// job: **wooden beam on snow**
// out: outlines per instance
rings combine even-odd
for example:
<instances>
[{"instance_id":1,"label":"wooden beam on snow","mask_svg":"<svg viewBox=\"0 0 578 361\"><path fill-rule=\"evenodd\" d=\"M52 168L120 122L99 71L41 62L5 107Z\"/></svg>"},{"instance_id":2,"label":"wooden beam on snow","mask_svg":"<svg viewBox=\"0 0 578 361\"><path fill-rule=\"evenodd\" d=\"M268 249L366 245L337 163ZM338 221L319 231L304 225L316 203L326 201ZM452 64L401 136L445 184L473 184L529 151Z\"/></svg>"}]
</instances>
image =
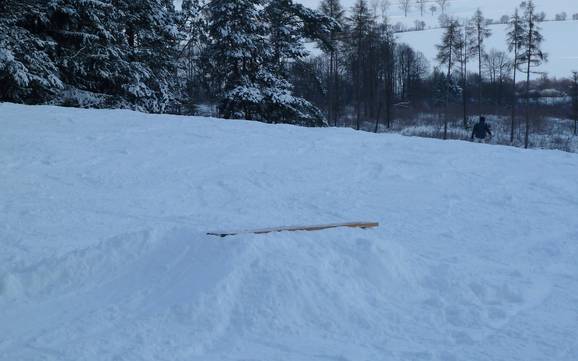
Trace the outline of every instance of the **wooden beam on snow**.
<instances>
[{"instance_id":1,"label":"wooden beam on snow","mask_svg":"<svg viewBox=\"0 0 578 361\"><path fill-rule=\"evenodd\" d=\"M351 222L347 223L340 223L320 225L300 226L277 227L251 230L227 231L218 231L208 232L207 235L223 237L244 234L264 234L280 232L315 231L319 231L329 229L346 227L347 228L358 228L365 229L378 227L380 223L374 222Z\"/></svg>"}]
</instances>

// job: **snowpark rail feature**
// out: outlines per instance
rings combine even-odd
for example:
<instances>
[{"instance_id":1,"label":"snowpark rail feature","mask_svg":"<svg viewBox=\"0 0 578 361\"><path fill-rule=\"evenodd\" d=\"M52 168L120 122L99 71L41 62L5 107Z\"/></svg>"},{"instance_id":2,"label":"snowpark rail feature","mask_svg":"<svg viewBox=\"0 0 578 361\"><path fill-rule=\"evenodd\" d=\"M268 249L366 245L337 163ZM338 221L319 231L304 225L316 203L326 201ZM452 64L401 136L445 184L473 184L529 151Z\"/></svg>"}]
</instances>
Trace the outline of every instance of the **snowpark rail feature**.
<instances>
[{"instance_id":1,"label":"snowpark rail feature","mask_svg":"<svg viewBox=\"0 0 578 361\"><path fill-rule=\"evenodd\" d=\"M366 229L379 227L379 223L375 222L351 222L347 223L340 223L320 225L302 226L293 226L277 227L251 230L229 231L216 231L208 232L207 235L223 237L232 236L242 234L264 234L282 232L286 232L309 231L307 232L324 230L336 228L357 228Z\"/></svg>"}]
</instances>

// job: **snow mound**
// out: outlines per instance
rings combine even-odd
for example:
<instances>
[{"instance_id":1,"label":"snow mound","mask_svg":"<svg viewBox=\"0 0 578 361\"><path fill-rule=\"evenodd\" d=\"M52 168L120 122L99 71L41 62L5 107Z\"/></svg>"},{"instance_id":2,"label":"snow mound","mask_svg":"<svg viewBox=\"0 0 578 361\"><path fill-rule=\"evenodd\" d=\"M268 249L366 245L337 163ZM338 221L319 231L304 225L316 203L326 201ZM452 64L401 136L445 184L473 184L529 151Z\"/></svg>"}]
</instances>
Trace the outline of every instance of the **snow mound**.
<instances>
[{"instance_id":1,"label":"snow mound","mask_svg":"<svg viewBox=\"0 0 578 361\"><path fill-rule=\"evenodd\" d=\"M390 319L398 317L395 310L375 306L412 299L419 291L419 272L397 244L374 237L371 232L329 231L317 236L288 234L221 238L175 229L153 240L149 232L123 235L86 249L71 252L61 257L45 260L27 269L4 276L0 303L4 309L14 310L7 319L22 317L21 311L35 321L35 330L43 330L33 337L33 347L6 349L16 359L30 357L39 349L60 348L57 359L66 360L121 354L128 344L135 348L131 357L138 359L177 359L214 352L220 353L231 342L243 340L265 348L276 348L264 341L272 336L326 340L355 342L371 334L382 337ZM171 346L171 358L166 357L162 344ZM50 308L56 301L58 309Z\"/></svg>"}]
</instances>

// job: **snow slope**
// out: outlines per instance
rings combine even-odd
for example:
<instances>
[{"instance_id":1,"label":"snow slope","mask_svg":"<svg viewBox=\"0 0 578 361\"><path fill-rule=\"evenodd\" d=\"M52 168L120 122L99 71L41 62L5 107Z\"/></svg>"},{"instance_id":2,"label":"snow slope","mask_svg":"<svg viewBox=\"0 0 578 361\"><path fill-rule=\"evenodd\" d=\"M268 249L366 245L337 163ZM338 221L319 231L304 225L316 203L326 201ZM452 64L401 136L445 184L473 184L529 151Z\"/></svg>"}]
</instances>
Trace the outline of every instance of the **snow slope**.
<instances>
[{"instance_id":1,"label":"snow slope","mask_svg":"<svg viewBox=\"0 0 578 361\"><path fill-rule=\"evenodd\" d=\"M567 21L563 22L546 22L541 24L543 35L545 39L543 45L543 50L548 53L548 61L535 69L536 71L545 72L551 77L568 78L572 73L572 71L578 71L578 47L570 45L574 36L578 35L578 21ZM441 43L443 33L443 29L432 29L430 30L415 32L410 32L397 34L398 41L409 44L413 48L422 52L430 61L432 66L439 65L436 60L437 50L436 45ZM492 35L487 41L486 46L486 50L495 49L507 52L506 36L507 28L505 25L493 25L489 28L492 30ZM478 62L474 59L469 66L472 71L476 71ZM520 73L519 76L522 77L525 75Z\"/></svg>"},{"instance_id":2,"label":"snow slope","mask_svg":"<svg viewBox=\"0 0 578 361\"><path fill-rule=\"evenodd\" d=\"M0 357L1 361L56 360L62 361L151 360L296 360L575 361L578 357L578 192L578 155L551 151L527 151L513 148L355 132L347 129L312 129L200 118L149 115L126 111L101 111L0 104ZM355 220L380 221L382 227L370 230L339 229L310 233L285 233L217 238L204 235L206 230L340 222Z\"/></svg>"},{"instance_id":3,"label":"snow slope","mask_svg":"<svg viewBox=\"0 0 578 361\"><path fill-rule=\"evenodd\" d=\"M566 78L570 76L572 71L578 71L578 47L574 46L574 36L578 35L578 21L568 21L564 22L546 22L541 24L545 38L544 49L549 55L549 61L536 70L548 73L550 77ZM516 7L520 4L522 0L452 0L448 8L447 15L460 19L470 18L479 7L483 12L485 17L497 21L504 15L511 15ZM404 33L398 34L398 40L408 44L417 50L425 54L433 66L438 65L435 59L437 50L435 45L440 43L442 36L442 29L431 29L425 31ZM406 18L397 0L390 0L391 5L388 11L389 20L391 24L401 23L410 28L415 27L415 21L425 21L427 28L438 28L440 11L432 15L428 10L422 17L419 10L414 4ZM578 13L578 2L574 0L534 0L538 11L544 11L547 15L547 19L552 20L557 14L565 11L568 15L568 19L572 19L572 14ZM492 25L493 35L487 42L487 51L493 48L507 52L505 36L505 25ZM300 2L312 8L317 8L320 0L301 0ZM341 2L345 9L349 10L356 0L342 0ZM470 65L470 69L477 69L477 60L474 59ZM429 2L425 8L429 9L433 2ZM372 4L371 0L367 3Z\"/></svg>"}]
</instances>

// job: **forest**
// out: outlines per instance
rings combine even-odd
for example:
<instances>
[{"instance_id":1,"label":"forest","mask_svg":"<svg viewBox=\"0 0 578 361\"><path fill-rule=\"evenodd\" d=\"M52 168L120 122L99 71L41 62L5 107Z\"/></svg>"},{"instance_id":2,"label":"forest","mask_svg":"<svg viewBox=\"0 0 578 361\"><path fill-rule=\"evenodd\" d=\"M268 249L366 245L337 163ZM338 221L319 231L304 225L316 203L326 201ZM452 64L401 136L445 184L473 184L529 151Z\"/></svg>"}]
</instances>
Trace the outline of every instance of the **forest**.
<instances>
[{"instance_id":1,"label":"forest","mask_svg":"<svg viewBox=\"0 0 578 361\"><path fill-rule=\"evenodd\" d=\"M472 124L482 115L491 116L497 132L495 142L520 146L544 146L543 141L533 136L558 137L547 146L572 151L578 124L578 73L569 74L567 79L552 79L535 69L549 59L542 49L544 38L539 27L545 15L530 1L525 1L500 20L508 24L507 40L508 52L486 48L484 41L493 34L481 9L465 20L445 15L441 4L439 22L444 31L437 45L438 55L433 65L419 50L397 40L396 34L400 29L389 21L389 2L358 0L351 9L345 9L338 0L323 0L316 11L290 0L185 0L178 9L172 0L43 0L3 0L0 5L0 101L96 108L127 108L146 112L213 116L229 119L242 119L316 127L339 126L374 132L398 131L404 134L467 140Z\"/></svg>"}]
</instances>

